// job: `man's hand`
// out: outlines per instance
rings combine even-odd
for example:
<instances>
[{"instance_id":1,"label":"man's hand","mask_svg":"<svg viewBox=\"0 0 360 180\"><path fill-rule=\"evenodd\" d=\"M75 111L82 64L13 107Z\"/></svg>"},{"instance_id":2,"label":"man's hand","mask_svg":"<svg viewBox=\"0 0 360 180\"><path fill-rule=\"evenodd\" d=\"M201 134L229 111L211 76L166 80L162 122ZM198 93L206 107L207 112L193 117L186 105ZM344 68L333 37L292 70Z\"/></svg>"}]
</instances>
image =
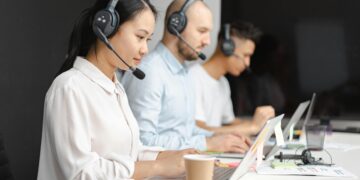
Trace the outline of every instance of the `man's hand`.
<instances>
[{"instance_id":1,"label":"man's hand","mask_svg":"<svg viewBox=\"0 0 360 180\"><path fill-rule=\"evenodd\" d=\"M242 135L235 133L231 133L229 134L218 134L211 137L207 138L207 146L209 151L227 152L231 152L244 153L248 150L251 144L250 140L246 137Z\"/></svg>"},{"instance_id":2,"label":"man's hand","mask_svg":"<svg viewBox=\"0 0 360 180\"><path fill-rule=\"evenodd\" d=\"M252 122L252 129L254 134L256 134L259 132L266 122L266 121L275 116L275 111L273 107L271 106L259 106L261 107L257 107L254 114Z\"/></svg>"}]
</instances>

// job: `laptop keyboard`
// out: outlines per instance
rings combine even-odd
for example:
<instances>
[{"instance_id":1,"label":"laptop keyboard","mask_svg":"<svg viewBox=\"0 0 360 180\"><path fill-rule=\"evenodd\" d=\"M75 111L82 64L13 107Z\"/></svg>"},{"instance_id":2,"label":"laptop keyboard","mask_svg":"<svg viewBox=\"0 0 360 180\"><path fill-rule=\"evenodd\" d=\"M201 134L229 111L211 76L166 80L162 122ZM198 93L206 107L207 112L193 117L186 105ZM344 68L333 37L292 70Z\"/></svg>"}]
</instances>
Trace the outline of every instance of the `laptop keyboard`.
<instances>
[{"instance_id":1,"label":"laptop keyboard","mask_svg":"<svg viewBox=\"0 0 360 180\"><path fill-rule=\"evenodd\" d=\"M214 167L214 171L213 180L226 180L230 178L234 172L235 172L236 168L232 168L218 167ZM185 180L186 178L185 174L183 174L177 177L172 178L156 177L149 178L149 180L162 180L166 179L177 180Z\"/></svg>"},{"instance_id":2,"label":"laptop keyboard","mask_svg":"<svg viewBox=\"0 0 360 180\"><path fill-rule=\"evenodd\" d=\"M214 174L213 179L216 180L225 180L229 179L234 172L235 172L236 168L229 168L219 167L215 167L214 170Z\"/></svg>"}]
</instances>

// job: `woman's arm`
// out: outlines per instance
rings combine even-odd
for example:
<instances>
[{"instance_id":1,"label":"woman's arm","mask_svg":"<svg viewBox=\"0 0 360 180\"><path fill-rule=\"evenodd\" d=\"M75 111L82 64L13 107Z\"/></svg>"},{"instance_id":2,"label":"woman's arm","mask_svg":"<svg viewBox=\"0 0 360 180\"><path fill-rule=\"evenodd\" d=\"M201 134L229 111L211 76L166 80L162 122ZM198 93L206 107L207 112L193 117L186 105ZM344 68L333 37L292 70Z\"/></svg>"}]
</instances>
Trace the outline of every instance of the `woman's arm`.
<instances>
[{"instance_id":1,"label":"woman's arm","mask_svg":"<svg viewBox=\"0 0 360 180\"><path fill-rule=\"evenodd\" d=\"M158 176L167 177L175 177L179 176L185 172L185 167L183 157L186 154L195 154L199 152L194 149L184 149L186 150L176 151L164 151L159 153L156 160L152 161L139 161L135 163L135 171L132 178L137 179L142 179L148 177Z\"/></svg>"}]
</instances>

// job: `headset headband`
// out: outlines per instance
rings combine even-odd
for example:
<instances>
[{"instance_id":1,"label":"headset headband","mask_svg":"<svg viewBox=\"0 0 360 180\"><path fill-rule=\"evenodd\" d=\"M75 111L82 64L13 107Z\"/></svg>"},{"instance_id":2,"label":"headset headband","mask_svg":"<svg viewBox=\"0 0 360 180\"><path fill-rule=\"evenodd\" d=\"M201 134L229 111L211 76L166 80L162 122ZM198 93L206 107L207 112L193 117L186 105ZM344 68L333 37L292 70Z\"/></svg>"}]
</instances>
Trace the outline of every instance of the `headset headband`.
<instances>
[{"instance_id":1,"label":"headset headband","mask_svg":"<svg viewBox=\"0 0 360 180\"><path fill-rule=\"evenodd\" d=\"M231 34L230 36L231 33L230 32L231 28L230 30L230 24L228 23L224 25L224 39L226 40L230 40L231 38Z\"/></svg>"},{"instance_id":2,"label":"headset headband","mask_svg":"<svg viewBox=\"0 0 360 180\"><path fill-rule=\"evenodd\" d=\"M184 12L185 13L190 6L192 4L194 0L186 0L182 7L181 6L180 12Z\"/></svg>"}]
</instances>

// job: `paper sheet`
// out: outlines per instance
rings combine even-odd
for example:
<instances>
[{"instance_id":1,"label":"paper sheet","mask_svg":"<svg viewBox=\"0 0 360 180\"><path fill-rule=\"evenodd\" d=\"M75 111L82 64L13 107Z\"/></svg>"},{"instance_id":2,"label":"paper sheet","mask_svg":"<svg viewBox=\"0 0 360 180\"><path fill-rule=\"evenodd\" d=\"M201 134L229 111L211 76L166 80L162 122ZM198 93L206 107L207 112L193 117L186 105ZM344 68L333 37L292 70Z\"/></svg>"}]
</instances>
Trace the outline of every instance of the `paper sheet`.
<instances>
[{"instance_id":1,"label":"paper sheet","mask_svg":"<svg viewBox=\"0 0 360 180\"><path fill-rule=\"evenodd\" d=\"M293 140L294 130L294 125L291 125L290 129L289 130L289 136L288 141L292 141Z\"/></svg>"},{"instance_id":2,"label":"paper sheet","mask_svg":"<svg viewBox=\"0 0 360 180\"><path fill-rule=\"evenodd\" d=\"M311 175L316 176L339 177L349 177L356 178L356 176L350 172L341 167L337 166L324 166L314 165L298 166L294 168L278 168L274 169L270 166L270 162L266 162L259 166L256 170L257 174L270 175L298 175L307 176Z\"/></svg>"},{"instance_id":3,"label":"paper sheet","mask_svg":"<svg viewBox=\"0 0 360 180\"><path fill-rule=\"evenodd\" d=\"M274 129L276 138L276 143L278 146L282 146L286 143L284 143L284 138L283 133L281 127L281 120L275 127Z\"/></svg>"},{"instance_id":4,"label":"paper sheet","mask_svg":"<svg viewBox=\"0 0 360 180\"><path fill-rule=\"evenodd\" d=\"M257 147L257 156L256 167L258 167L262 164L263 160L263 156L264 142L261 142L259 145L258 149Z\"/></svg>"}]
</instances>

